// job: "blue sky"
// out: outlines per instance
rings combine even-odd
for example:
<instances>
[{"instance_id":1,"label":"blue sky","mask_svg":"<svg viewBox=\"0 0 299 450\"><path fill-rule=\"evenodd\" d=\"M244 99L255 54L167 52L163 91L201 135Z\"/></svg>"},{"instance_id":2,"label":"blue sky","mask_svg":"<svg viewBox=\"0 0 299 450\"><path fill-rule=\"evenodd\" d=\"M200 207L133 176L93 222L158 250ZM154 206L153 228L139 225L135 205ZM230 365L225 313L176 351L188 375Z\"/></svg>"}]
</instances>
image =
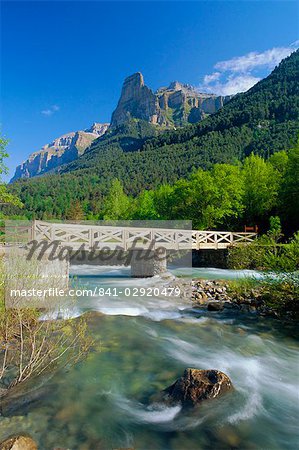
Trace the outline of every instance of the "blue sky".
<instances>
[{"instance_id":1,"label":"blue sky","mask_svg":"<svg viewBox=\"0 0 299 450\"><path fill-rule=\"evenodd\" d=\"M6 1L1 4L2 47L1 52L2 77L1 84L1 133L10 140L8 150L11 155L7 163L9 170L8 180L13 174L15 167L32 153L61 134L89 127L92 122L108 122L118 99L123 79L138 70L143 73L146 84L154 90L175 80L192 84L206 91L227 94L247 89L260 78L268 74L279 60L291 52L298 45L298 2L286 1L248 1L138 2L105 2L101 1L87 2L25 2Z\"/></svg>"}]
</instances>

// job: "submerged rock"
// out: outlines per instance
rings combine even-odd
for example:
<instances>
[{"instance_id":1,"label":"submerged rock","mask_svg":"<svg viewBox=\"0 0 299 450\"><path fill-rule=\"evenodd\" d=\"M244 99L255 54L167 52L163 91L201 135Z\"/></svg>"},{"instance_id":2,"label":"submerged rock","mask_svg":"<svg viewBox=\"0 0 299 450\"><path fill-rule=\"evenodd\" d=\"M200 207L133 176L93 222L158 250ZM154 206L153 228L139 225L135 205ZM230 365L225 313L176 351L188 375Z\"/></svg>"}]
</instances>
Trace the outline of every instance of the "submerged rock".
<instances>
[{"instance_id":1,"label":"submerged rock","mask_svg":"<svg viewBox=\"0 0 299 450\"><path fill-rule=\"evenodd\" d=\"M228 376L222 372L217 370L203 370L188 368L184 371L184 375L172 385L163 391L167 396L167 400L177 403L180 403L184 406L194 406L204 400L215 398L231 389L232 389L232 383Z\"/></svg>"},{"instance_id":2,"label":"submerged rock","mask_svg":"<svg viewBox=\"0 0 299 450\"><path fill-rule=\"evenodd\" d=\"M0 444L0 450L38 450L37 444L36 443L31 437L23 435L17 435L19 436L14 436L7 439Z\"/></svg>"},{"instance_id":3,"label":"submerged rock","mask_svg":"<svg viewBox=\"0 0 299 450\"><path fill-rule=\"evenodd\" d=\"M7 417L13 415L17 415L21 410L22 414L26 408L33 403L41 401L49 392L51 388L50 385L45 383L41 384L37 384L35 379L30 384L26 382L27 383L22 383L6 391L8 392L0 398L0 415Z\"/></svg>"},{"instance_id":4,"label":"submerged rock","mask_svg":"<svg viewBox=\"0 0 299 450\"><path fill-rule=\"evenodd\" d=\"M223 310L224 306L224 302L218 301L210 301L207 306L207 309L210 311L219 311Z\"/></svg>"}]
</instances>

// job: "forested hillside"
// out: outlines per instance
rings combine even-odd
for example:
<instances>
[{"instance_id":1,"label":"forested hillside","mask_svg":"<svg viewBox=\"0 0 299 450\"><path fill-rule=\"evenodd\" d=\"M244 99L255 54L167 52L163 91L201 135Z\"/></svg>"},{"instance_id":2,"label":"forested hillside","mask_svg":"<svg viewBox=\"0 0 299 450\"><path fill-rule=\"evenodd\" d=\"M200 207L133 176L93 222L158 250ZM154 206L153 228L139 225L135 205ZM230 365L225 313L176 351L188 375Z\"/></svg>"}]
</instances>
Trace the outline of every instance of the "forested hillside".
<instances>
[{"instance_id":1,"label":"forested hillside","mask_svg":"<svg viewBox=\"0 0 299 450\"><path fill-rule=\"evenodd\" d=\"M96 217L109 190L113 179L119 179L123 184L125 193L134 196L138 195L141 190L156 188L165 183L173 184L180 178L186 178L199 168L211 169L214 163L224 163L235 164L253 152L267 159L274 153L291 148L297 140L299 127L299 50L282 62L270 75L245 93L237 95L218 112L199 123L176 130L157 135L152 125L141 122L132 121L118 130L112 130L105 136L96 140L90 148L81 158L61 168L60 173L18 182L11 187L12 191L18 194L25 205L26 214L32 217L47 218L55 217L60 218L70 217L74 205L79 206L86 212ZM154 136L146 139L148 135Z\"/></svg>"},{"instance_id":2,"label":"forested hillside","mask_svg":"<svg viewBox=\"0 0 299 450\"><path fill-rule=\"evenodd\" d=\"M299 51L296 51L279 65L268 77L257 84L247 92L236 96L217 113L198 123L173 131L166 132L153 139L147 140L140 151L159 150L180 154L190 163L193 158L196 166L212 162L231 162L233 158L243 158L252 152L252 151L266 157L277 151L288 148L296 142L299 122ZM88 167L95 162L100 164L103 149L107 149L100 138L91 148L87 157L82 157L73 164L66 166L63 173Z\"/></svg>"}]
</instances>

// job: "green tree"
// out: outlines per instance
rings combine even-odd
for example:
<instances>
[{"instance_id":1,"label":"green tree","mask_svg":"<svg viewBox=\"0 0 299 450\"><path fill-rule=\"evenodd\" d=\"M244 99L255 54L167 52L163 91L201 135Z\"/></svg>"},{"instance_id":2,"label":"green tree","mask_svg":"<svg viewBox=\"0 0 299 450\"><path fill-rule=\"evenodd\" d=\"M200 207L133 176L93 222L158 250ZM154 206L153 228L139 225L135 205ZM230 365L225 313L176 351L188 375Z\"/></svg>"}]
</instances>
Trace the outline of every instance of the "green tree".
<instances>
[{"instance_id":1,"label":"green tree","mask_svg":"<svg viewBox=\"0 0 299 450\"><path fill-rule=\"evenodd\" d=\"M6 147L8 143L8 141L2 138L0 138L0 175L5 172L7 171L7 169L4 163L4 159L8 157L8 153L6 151Z\"/></svg>"},{"instance_id":2,"label":"green tree","mask_svg":"<svg viewBox=\"0 0 299 450\"><path fill-rule=\"evenodd\" d=\"M281 176L283 176L286 170L286 169L288 162L288 155L286 151L275 152L271 157L270 155L269 161L274 168L278 171Z\"/></svg>"},{"instance_id":3,"label":"green tree","mask_svg":"<svg viewBox=\"0 0 299 450\"><path fill-rule=\"evenodd\" d=\"M85 217L83 208L79 200L74 201L76 202L71 202L71 204L69 210L67 211L66 218L69 220L83 220Z\"/></svg>"},{"instance_id":4,"label":"green tree","mask_svg":"<svg viewBox=\"0 0 299 450\"><path fill-rule=\"evenodd\" d=\"M130 198L124 192L122 183L117 179L113 179L112 183L108 194L104 201L103 214L104 220L123 220L130 219L132 214L132 202Z\"/></svg>"},{"instance_id":5,"label":"green tree","mask_svg":"<svg viewBox=\"0 0 299 450\"><path fill-rule=\"evenodd\" d=\"M204 228L209 229L217 227L227 226L227 222L232 218L238 217L243 209L242 201L243 193L243 181L240 175L240 171L239 167L226 164L216 164L210 172L200 170L191 176L190 181L190 187L191 209L189 213L196 228Z\"/></svg>"},{"instance_id":6,"label":"green tree","mask_svg":"<svg viewBox=\"0 0 299 450\"><path fill-rule=\"evenodd\" d=\"M180 180L174 185L173 198L173 210L175 218L186 219L192 220L194 227L199 228L210 229L224 225L232 217L236 217L242 212L243 182L240 176L240 169L236 166L225 164L216 164L211 171L205 171L201 169L192 174L189 181L184 180Z\"/></svg>"},{"instance_id":7,"label":"green tree","mask_svg":"<svg viewBox=\"0 0 299 450\"><path fill-rule=\"evenodd\" d=\"M135 219L144 220L152 220L159 219L159 216L156 208L155 201L155 195L154 191L151 191L145 190L136 198L134 216Z\"/></svg>"},{"instance_id":8,"label":"green tree","mask_svg":"<svg viewBox=\"0 0 299 450\"><path fill-rule=\"evenodd\" d=\"M191 176L190 181L180 180L174 186L173 202L174 206L173 210L176 217L181 219L192 220L193 227L201 229L213 227L214 223L212 218L214 214L214 205L212 200L214 192L213 178L210 172L200 169Z\"/></svg>"},{"instance_id":9,"label":"green tree","mask_svg":"<svg viewBox=\"0 0 299 450\"><path fill-rule=\"evenodd\" d=\"M8 191L6 185L2 182L1 181L1 175L7 172L7 169L4 163L4 159L8 157L8 155L6 151L7 141L7 140L0 138L0 205L8 205L10 204L15 206L22 207L22 203L21 202L16 196L9 192Z\"/></svg>"},{"instance_id":10,"label":"green tree","mask_svg":"<svg viewBox=\"0 0 299 450\"><path fill-rule=\"evenodd\" d=\"M243 199L244 197L244 181L241 175L241 170L239 166L237 166L226 164L215 164L211 171L211 174L213 178L214 193L213 197L214 211L213 221L215 226L223 226L227 229L235 219L241 216L244 209Z\"/></svg>"},{"instance_id":11,"label":"green tree","mask_svg":"<svg viewBox=\"0 0 299 450\"><path fill-rule=\"evenodd\" d=\"M205 171L200 169L193 173L188 180L182 179L178 180L173 186L163 185L155 191L154 198L155 209L158 213L160 218L168 220L180 220L178 219L192 220L193 227L209 229L226 224L232 218L238 217L241 213L243 209L242 201L243 195L243 180L241 176L239 167L226 164L217 164L209 171Z\"/></svg>"},{"instance_id":12,"label":"green tree","mask_svg":"<svg viewBox=\"0 0 299 450\"><path fill-rule=\"evenodd\" d=\"M288 162L286 168L285 174L281 186L279 204L280 202L280 210L285 222L286 222L287 226L291 231L295 231L299 229L299 139L295 148L289 151L288 156Z\"/></svg>"},{"instance_id":13,"label":"green tree","mask_svg":"<svg viewBox=\"0 0 299 450\"><path fill-rule=\"evenodd\" d=\"M174 202L173 195L174 187L167 184L162 184L154 193L154 200L155 206L159 219L166 220L171 220L174 218L173 209L173 200Z\"/></svg>"},{"instance_id":14,"label":"green tree","mask_svg":"<svg viewBox=\"0 0 299 450\"><path fill-rule=\"evenodd\" d=\"M269 220L270 228L269 226L268 236L269 236L275 240L277 242L282 235L282 230L280 217L278 216L271 216Z\"/></svg>"},{"instance_id":15,"label":"green tree","mask_svg":"<svg viewBox=\"0 0 299 450\"><path fill-rule=\"evenodd\" d=\"M243 167L244 193L245 219L247 223L254 223L263 221L265 217L269 214L277 203L279 183L280 178L277 170L273 167L274 166L257 155L252 154L247 158L245 159Z\"/></svg>"}]
</instances>

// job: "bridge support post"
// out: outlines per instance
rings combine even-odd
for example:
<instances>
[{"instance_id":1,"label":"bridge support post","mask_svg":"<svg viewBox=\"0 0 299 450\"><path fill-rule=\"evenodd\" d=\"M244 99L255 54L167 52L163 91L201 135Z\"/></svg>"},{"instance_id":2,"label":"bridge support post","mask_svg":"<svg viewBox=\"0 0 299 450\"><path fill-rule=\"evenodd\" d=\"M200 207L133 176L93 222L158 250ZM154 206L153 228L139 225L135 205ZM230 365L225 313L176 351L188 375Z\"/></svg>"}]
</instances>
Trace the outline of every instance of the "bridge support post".
<instances>
[{"instance_id":1,"label":"bridge support post","mask_svg":"<svg viewBox=\"0 0 299 450\"><path fill-rule=\"evenodd\" d=\"M162 247L155 250L134 249L130 251L131 269L131 276L137 278L141 278L150 277L161 274L167 271L167 252L165 248Z\"/></svg>"}]
</instances>

